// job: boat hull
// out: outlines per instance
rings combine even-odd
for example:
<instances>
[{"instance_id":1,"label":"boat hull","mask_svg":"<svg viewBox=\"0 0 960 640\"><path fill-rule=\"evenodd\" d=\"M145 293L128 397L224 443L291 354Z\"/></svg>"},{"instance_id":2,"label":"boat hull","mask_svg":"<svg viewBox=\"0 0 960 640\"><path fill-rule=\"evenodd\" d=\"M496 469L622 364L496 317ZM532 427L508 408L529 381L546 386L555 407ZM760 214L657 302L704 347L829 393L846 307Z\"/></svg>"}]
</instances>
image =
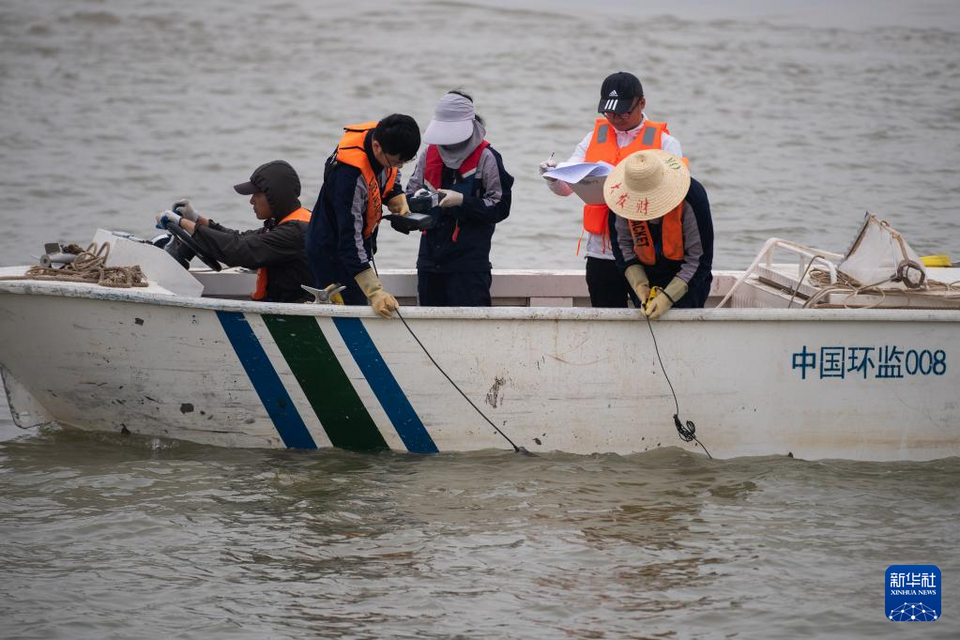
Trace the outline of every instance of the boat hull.
<instances>
[{"instance_id":1,"label":"boat hull","mask_svg":"<svg viewBox=\"0 0 960 640\"><path fill-rule=\"evenodd\" d=\"M676 391L682 420L696 423L698 437L714 457L790 454L807 459L924 460L960 455L960 373L960 315L946 311L675 310L650 326L637 311L566 308L432 309L405 307L405 321L461 391L515 443L532 451L636 453L670 445L703 452L679 438L672 419L677 410L670 386ZM270 304L175 297L66 284L17 282L0 285L0 363L15 419L24 427L50 421L79 429L134 432L229 447L340 447L362 451L388 449L425 453L510 447L430 360L402 321L377 318L368 308Z\"/></svg>"}]
</instances>

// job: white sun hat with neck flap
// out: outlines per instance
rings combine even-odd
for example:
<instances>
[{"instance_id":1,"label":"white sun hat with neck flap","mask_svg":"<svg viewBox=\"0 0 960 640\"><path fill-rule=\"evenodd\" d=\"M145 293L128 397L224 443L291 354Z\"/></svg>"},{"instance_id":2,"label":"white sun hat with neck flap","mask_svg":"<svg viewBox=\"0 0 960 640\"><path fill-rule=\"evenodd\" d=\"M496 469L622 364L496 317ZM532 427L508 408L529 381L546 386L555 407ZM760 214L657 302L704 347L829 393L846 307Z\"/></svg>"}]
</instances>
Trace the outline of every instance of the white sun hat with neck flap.
<instances>
[{"instance_id":1,"label":"white sun hat with neck flap","mask_svg":"<svg viewBox=\"0 0 960 640\"><path fill-rule=\"evenodd\" d=\"M681 203L689 190L690 176L689 170L683 162L671 154L662 150L650 149L633 153L617 165L607 177L604 186L604 196L606 204L616 214L627 219L641 221L657 219L667 214Z\"/></svg>"},{"instance_id":2,"label":"white sun hat with neck flap","mask_svg":"<svg viewBox=\"0 0 960 640\"><path fill-rule=\"evenodd\" d=\"M460 95L448 92L438 103L435 109L435 115L427 127L422 137L424 143L438 145L454 145L465 141L471 137L474 131L475 109L472 101Z\"/></svg>"}]
</instances>

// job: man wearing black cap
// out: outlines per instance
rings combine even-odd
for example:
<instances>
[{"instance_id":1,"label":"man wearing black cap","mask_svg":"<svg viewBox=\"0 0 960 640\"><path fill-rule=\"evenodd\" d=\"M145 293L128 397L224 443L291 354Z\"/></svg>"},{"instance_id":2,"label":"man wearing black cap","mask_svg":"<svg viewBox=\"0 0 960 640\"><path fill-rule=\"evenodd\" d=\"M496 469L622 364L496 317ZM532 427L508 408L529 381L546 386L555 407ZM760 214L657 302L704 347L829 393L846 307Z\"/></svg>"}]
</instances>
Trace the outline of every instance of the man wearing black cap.
<instances>
[{"instance_id":1,"label":"man wearing black cap","mask_svg":"<svg viewBox=\"0 0 960 640\"><path fill-rule=\"evenodd\" d=\"M666 124L648 121L644 112L646 103L640 79L628 72L617 72L608 76L602 83L598 111L603 117L596 119L594 128L578 145L567 162L571 163L603 161L615 165L636 151L647 149L662 149L677 157L683 157L680 142L669 134ZM592 307L622 308L627 306L631 288L616 265L611 245L608 224L608 207L604 204L588 205L583 209L583 229L587 237L586 250L586 276ZM558 195L568 196L573 192L569 185L561 181L547 178L549 188ZM557 163L551 159L540 164L541 175L555 167Z\"/></svg>"},{"instance_id":2,"label":"man wearing black cap","mask_svg":"<svg viewBox=\"0 0 960 640\"><path fill-rule=\"evenodd\" d=\"M172 221L191 234L206 255L229 266L238 266L257 270L256 290L250 296L255 300L278 302L302 302L310 297L299 285L312 282L304 248L305 233L311 217L310 211L302 207L298 198L300 194L300 180L292 166L285 161L277 160L262 165L255 170L248 181L234 186L237 193L250 196L250 203L258 220L264 221L261 228L241 232L223 226L197 213L187 199L177 201L170 210L157 215L158 222Z\"/></svg>"}]
</instances>

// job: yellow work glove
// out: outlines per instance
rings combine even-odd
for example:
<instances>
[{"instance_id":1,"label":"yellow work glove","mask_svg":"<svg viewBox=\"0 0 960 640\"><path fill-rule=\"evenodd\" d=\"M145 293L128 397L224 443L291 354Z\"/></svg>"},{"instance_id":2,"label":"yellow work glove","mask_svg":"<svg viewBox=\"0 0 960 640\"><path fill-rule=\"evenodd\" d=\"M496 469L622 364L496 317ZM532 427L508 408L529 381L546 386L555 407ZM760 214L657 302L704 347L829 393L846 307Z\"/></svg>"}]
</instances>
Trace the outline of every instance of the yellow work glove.
<instances>
[{"instance_id":1,"label":"yellow work glove","mask_svg":"<svg viewBox=\"0 0 960 640\"><path fill-rule=\"evenodd\" d=\"M643 311L646 316L651 319L655 319L671 308L675 302L685 295L688 289L688 285L681 279L674 277L668 285L663 289L659 289L655 297L645 306Z\"/></svg>"},{"instance_id":2,"label":"yellow work glove","mask_svg":"<svg viewBox=\"0 0 960 640\"><path fill-rule=\"evenodd\" d=\"M648 278L643 267L639 265L632 265L625 270L624 275L631 287L637 295L640 301L641 305L645 304L650 292L650 287Z\"/></svg>"},{"instance_id":3,"label":"yellow work glove","mask_svg":"<svg viewBox=\"0 0 960 640\"><path fill-rule=\"evenodd\" d=\"M406 195L402 193L390 199L387 203L388 210L392 213L405 216L411 212L407 202Z\"/></svg>"},{"instance_id":4,"label":"yellow work glove","mask_svg":"<svg viewBox=\"0 0 960 640\"><path fill-rule=\"evenodd\" d=\"M372 268L368 268L355 276L355 280L368 299L375 312L385 318L390 318L393 312L399 308L399 304L394 296L384 290L380 281Z\"/></svg>"}]
</instances>

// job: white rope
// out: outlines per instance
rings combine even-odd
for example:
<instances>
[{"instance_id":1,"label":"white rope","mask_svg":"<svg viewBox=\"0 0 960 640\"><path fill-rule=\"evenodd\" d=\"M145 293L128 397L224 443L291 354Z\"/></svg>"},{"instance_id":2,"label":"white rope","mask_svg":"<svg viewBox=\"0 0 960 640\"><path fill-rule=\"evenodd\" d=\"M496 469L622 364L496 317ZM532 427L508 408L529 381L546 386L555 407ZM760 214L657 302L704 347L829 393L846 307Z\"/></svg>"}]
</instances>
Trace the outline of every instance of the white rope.
<instances>
[{"instance_id":1,"label":"white rope","mask_svg":"<svg viewBox=\"0 0 960 640\"><path fill-rule=\"evenodd\" d=\"M829 273L820 268L810 270L809 282L820 289L804 303L803 308L820 308L871 309L880 307L892 291L883 289L881 285L894 281L894 277L867 285L856 285L839 271L837 275L837 283L831 284L829 280ZM951 300L960 300L960 281L945 283L927 279L923 293L915 289L896 290L896 295L910 299L919 300L928 299L934 296ZM878 301L865 305L853 305L852 302L860 295L881 296ZM820 301L834 294L843 294L847 294L839 304Z\"/></svg>"}]
</instances>

